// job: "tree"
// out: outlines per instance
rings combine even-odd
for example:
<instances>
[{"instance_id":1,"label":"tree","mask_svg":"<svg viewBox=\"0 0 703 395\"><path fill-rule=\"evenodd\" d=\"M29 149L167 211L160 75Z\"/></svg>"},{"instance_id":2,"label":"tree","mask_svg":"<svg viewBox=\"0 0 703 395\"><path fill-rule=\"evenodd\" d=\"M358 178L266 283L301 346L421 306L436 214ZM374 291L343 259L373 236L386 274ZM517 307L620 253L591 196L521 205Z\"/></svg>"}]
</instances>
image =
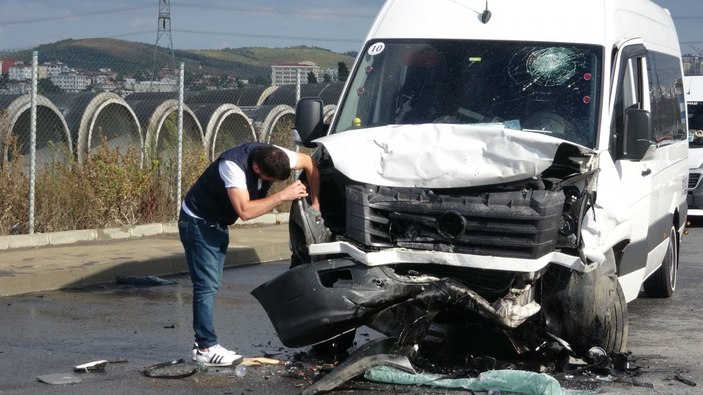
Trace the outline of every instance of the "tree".
<instances>
[{"instance_id":1,"label":"tree","mask_svg":"<svg viewBox=\"0 0 703 395\"><path fill-rule=\"evenodd\" d=\"M311 71L309 71L307 75L307 82L310 83L318 83L318 81L316 75Z\"/></svg>"},{"instance_id":2,"label":"tree","mask_svg":"<svg viewBox=\"0 0 703 395\"><path fill-rule=\"evenodd\" d=\"M330 83L332 81L332 77L327 73L326 73L323 75L323 79L324 83Z\"/></svg>"},{"instance_id":3,"label":"tree","mask_svg":"<svg viewBox=\"0 0 703 395\"><path fill-rule=\"evenodd\" d=\"M342 62L338 62L338 78L340 82L344 82L347 80L349 73L346 63Z\"/></svg>"}]
</instances>

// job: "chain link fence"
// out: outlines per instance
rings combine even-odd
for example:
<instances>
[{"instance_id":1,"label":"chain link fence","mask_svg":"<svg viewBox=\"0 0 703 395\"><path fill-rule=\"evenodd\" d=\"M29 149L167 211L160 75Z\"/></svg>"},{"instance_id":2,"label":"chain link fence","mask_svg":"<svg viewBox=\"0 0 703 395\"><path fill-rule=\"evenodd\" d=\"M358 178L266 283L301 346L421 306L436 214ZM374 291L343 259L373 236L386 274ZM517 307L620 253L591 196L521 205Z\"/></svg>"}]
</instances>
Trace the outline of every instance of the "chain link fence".
<instances>
[{"instance_id":1,"label":"chain link fence","mask_svg":"<svg viewBox=\"0 0 703 395\"><path fill-rule=\"evenodd\" d=\"M249 141L267 142L295 150L292 139L295 105L300 97L315 96L324 98L328 117L332 114L343 84L339 82L312 83L275 86L238 84L231 88L208 90L196 89L198 81L183 82L190 70L181 62L180 69L164 69L157 75L128 76L112 70L122 70L119 64L109 67L101 65L93 70L73 70L69 66L49 59L44 63L41 51L34 51L32 65L21 69L30 78L7 78L0 97L0 235L118 227L176 220L181 197L209 163L227 148Z\"/></svg>"}]
</instances>

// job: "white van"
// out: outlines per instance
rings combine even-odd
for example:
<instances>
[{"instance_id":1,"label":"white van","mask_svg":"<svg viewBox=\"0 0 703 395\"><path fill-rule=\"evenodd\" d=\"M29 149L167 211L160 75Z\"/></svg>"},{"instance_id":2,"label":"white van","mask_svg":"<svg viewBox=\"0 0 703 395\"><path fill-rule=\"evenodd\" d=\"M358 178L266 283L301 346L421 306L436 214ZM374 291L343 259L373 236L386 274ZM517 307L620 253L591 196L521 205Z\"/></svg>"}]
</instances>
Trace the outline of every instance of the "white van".
<instances>
[{"instance_id":1,"label":"white van","mask_svg":"<svg viewBox=\"0 0 703 395\"><path fill-rule=\"evenodd\" d=\"M384 4L360 52L330 124L323 123L322 101L315 98L302 98L297 107L295 127L303 144L315 148L322 180L320 214L294 206L291 215L292 269L252 292L267 311L284 345L295 347L317 343L350 345L338 336L365 325L404 342L422 343L443 336L446 344L456 332L465 339L488 324L507 336L518 352L543 344L532 339L538 333L566 340L577 353L598 345L610 353L625 350L627 335L627 303L638 297L641 289L650 297L669 297L675 291L680 241L687 216L687 121L682 78L682 64L676 30L669 13L649 0L594 0L577 2L558 0L501 1L493 0L389 0ZM483 345L495 337L481 337Z\"/></svg>"},{"instance_id":2,"label":"white van","mask_svg":"<svg viewBox=\"0 0 703 395\"><path fill-rule=\"evenodd\" d=\"M688 114L689 138L689 184L687 201L689 218L700 219L703 215L703 169L703 76L685 76L684 81Z\"/></svg>"}]
</instances>

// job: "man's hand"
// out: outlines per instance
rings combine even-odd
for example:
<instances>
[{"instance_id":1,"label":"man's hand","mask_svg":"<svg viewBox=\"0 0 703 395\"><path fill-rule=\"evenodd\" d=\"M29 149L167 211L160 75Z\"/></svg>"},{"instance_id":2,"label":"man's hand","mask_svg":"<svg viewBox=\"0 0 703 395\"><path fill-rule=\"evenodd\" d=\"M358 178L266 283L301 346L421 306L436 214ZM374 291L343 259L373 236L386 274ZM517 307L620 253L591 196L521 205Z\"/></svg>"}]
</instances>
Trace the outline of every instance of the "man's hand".
<instances>
[{"instance_id":1,"label":"man's hand","mask_svg":"<svg viewBox=\"0 0 703 395\"><path fill-rule=\"evenodd\" d=\"M292 183L286 187L280 192L282 196L281 195L282 200L287 201L291 201L308 196L307 189L301 181L297 180Z\"/></svg>"},{"instance_id":2,"label":"man's hand","mask_svg":"<svg viewBox=\"0 0 703 395\"><path fill-rule=\"evenodd\" d=\"M250 200L248 190L236 188L227 188L230 201L237 215L243 220L249 220L260 216L267 213L280 204L287 201L293 201L299 198L304 198L308 196L307 190L304 184L300 181L296 180L282 190L264 198L258 199Z\"/></svg>"},{"instance_id":3,"label":"man's hand","mask_svg":"<svg viewBox=\"0 0 703 395\"><path fill-rule=\"evenodd\" d=\"M310 198L311 206L320 211L319 193L320 189L320 177L316 162L308 155L303 153L299 153L297 162L293 169L306 171L307 181L310 188L309 195L310 193Z\"/></svg>"}]
</instances>

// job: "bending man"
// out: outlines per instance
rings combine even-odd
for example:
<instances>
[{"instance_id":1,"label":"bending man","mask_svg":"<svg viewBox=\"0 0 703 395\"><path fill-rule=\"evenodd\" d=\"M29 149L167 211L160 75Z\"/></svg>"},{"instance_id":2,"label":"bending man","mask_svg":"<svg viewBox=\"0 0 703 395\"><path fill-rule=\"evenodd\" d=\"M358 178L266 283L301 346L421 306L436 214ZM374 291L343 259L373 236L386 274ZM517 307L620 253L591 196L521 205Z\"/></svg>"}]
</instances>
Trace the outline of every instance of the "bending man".
<instances>
[{"instance_id":1,"label":"bending man","mask_svg":"<svg viewBox=\"0 0 703 395\"><path fill-rule=\"evenodd\" d=\"M242 356L219 345L214 326L214 313L215 301L221 282L225 257L229 241L228 227L238 219L249 220L269 212L281 203L307 197L309 192L311 205L319 211L319 175L315 161L308 155L291 151L274 145L253 142L243 144L226 150L209 166L192 186L183 201L178 223L180 238L183 245L193 286L193 325L195 340L192 351L192 359L207 366L228 366L242 362ZM292 168L305 170L310 190L298 179L277 193L266 195L273 181L284 181L290 177Z\"/></svg>"}]
</instances>

